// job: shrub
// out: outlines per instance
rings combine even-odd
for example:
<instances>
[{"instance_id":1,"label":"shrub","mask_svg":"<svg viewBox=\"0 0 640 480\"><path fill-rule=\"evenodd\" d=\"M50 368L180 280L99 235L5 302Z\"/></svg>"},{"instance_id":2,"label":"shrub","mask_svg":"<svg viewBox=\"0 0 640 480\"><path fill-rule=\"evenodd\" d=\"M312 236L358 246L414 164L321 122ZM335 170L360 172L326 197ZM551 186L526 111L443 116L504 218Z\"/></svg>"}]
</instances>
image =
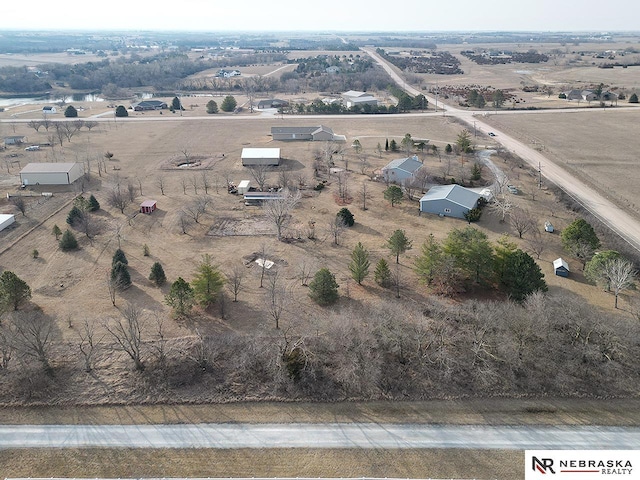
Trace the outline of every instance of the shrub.
<instances>
[{"instance_id":1,"label":"shrub","mask_svg":"<svg viewBox=\"0 0 640 480\"><path fill-rule=\"evenodd\" d=\"M340 218L347 227L352 227L355 223L353 214L345 207L346 208L342 208L337 214L337 217Z\"/></svg>"},{"instance_id":2,"label":"shrub","mask_svg":"<svg viewBox=\"0 0 640 480\"><path fill-rule=\"evenodd\" d=\"M310 283L309 288L310 292L309 295L316 303L322 306L329 305L334 303L339 299L338 290L338 285L333 274L327 268L322 268L315 273L314 278Z\"/></svg>"},{"instance_id":3,"label":"shrub","mask_svg":"<svg viewBox=\"0 0 640 480\"><path fill-rule=\"evenodd\" d=\"M479 221L482 213L482 210L479 208L473 208L464 213L464 218L469 222L467 223L475 222Z\"/></svg>"},{"instance_id":4,"label":"shrub","mask_svg":"<svg viewBox=\"0 0 640 480\"><path fill-rule=\"evenodd\" d=\"M118 117L128 117L128 113L127 109L123 105L119 105L116 109L115 112L115 116Z\"/></svg>"}]
</instances>

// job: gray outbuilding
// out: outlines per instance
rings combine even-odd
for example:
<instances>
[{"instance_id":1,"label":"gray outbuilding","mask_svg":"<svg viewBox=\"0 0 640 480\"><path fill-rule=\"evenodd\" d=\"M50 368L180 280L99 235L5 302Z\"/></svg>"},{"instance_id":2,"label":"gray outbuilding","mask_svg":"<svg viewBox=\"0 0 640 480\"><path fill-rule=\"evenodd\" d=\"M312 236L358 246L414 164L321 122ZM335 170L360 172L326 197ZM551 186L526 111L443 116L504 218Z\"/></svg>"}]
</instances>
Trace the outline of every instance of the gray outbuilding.
<instances>
[{"instance_id":1,"label":"gray outbuilding","mask_svg":"<svg viewBox=\"0 0 640 480\"><path fill-rule=\"evenodd\" d=\"M280 148L243 148L241 156L242 164L244 166L275 166L279 165L281 157Z\"/></svg>"},{"instance_id":2,"label":"gray outbuilding","mask_svg":"<svg viewBox=\"0 0 640 480\"><path fill-rule=\"evenodd\" d=\"M553 261L554 271L555 275L564 277L568 277L570 272L569 266L567 262L563 259L559 258Z\"/></svg>"},{"instance_id":3,"label":"gray outbuilding","mask_svg":"<svg viewBox=\"0 0 640 480\"><path fill-rule=\"evenodd\" d=\"M393 160L381 169L383 177L386 181L401 184L407 180L411 180L416 172L423 167L423 163L415 156Z\"/></svg>"},{"instance_id":4,"label":"gray outbuilding","mask_svg":"<svg viewBox=\"0 0 640 480\"><path fill-rule=\"evenodd\" d=\"M430 213L439 215L464 219L464 215L470 210L477 207L479 198L483 195L458 185L453 185L432 186L420 200L420 212Z\"/></svg>"},{"instance_id":5,"label":"gray outbuilding","mask_svg":"<svg viewBox=\"0 0 640 480\"><path fill-rule=\"evenodd\" d=\"M20 172L20 178L23 185L64 185L71 184L81 177L84 173L83 167L81 163L74 162L72 163L28 163Z\"/></svg>"}]
</instances>

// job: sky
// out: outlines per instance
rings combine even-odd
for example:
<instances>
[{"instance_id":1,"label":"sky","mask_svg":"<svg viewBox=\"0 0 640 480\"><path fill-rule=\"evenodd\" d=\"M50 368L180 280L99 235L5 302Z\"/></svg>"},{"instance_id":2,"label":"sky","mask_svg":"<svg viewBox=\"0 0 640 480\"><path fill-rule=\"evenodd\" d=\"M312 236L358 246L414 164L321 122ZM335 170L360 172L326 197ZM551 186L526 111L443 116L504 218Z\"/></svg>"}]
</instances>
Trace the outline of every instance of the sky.
<instances>
[{"instance_id":1,"label":"sky","mask_svg":"<svg viewBox=\"0 0 640 480\"><path fill-rule=\"evenodd\" d=\"M180 0L176 1L116 0L89 2L85 0L33 0L23 3L16 0L0 0L0 16L2 27L15 30L134 30L263 31L490 31L582 31L599 32L640 30L640 2L636 0L610 0L606 2L591 0L329 0L314 1L294 0Z\"/></svg>"}]
</instances>

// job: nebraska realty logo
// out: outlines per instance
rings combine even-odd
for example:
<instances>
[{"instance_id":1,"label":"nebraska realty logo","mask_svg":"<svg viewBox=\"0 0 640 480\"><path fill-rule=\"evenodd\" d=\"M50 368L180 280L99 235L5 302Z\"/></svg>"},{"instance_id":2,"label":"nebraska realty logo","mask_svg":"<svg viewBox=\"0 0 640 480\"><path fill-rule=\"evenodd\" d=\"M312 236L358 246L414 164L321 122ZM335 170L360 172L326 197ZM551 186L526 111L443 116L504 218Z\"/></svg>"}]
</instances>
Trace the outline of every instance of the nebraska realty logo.
<instances>
[{"instance_id":1,"label":"nebraska realty logo","mask_svg":"<svg viewBox=\"0 0 640 480\"><path fill-rule=\"evenodd\" d=\"M640 451L636 450L544 450L538 451L526 450L525 455L525 480L559 479L593 479L613 476L628 479L640 479Z\"/></svg>"}]
</instances>

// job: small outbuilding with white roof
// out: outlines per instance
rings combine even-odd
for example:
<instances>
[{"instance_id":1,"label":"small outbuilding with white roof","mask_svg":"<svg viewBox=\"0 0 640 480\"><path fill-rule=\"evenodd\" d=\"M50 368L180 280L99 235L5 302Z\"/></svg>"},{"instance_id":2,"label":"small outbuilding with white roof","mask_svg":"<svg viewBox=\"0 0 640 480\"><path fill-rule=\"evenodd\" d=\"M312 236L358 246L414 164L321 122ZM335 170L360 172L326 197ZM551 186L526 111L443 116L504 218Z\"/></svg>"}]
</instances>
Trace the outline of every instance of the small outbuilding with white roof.
<instances>
[{"instance_id":1,"label":"small outbuilding with white roof","mask_svg":"<svg viewBox=\"0 0 640 480\"><path fill-rule=\"evenodd\" d=\"M567 262L561 258L559 258L553 261L554 271L555 275L564 277L568 277L570 272L569 267Z\"/></svg>"},{"instance_id":2,"label":"small outbuilding with white roof","mask_svg":"<svg viewBox=\"0 0 640 480\"><path fill-rule=\"evenodd\" d=\"M0 214L0 231L4 230L6 228L14 223L15 223L15 215L11 214Z\"/></svg>"},{"instance_id":3,"label":"small outbuilding with white roof","mask_svg":"<svg viewBox=\"0 0 640 480\"><path fill-rule=\"evenodd\" d=\"M280 148L243 148L241 156L242 164L244 166L278 166L281 158Z\"/></svg>"}]
</instances>

